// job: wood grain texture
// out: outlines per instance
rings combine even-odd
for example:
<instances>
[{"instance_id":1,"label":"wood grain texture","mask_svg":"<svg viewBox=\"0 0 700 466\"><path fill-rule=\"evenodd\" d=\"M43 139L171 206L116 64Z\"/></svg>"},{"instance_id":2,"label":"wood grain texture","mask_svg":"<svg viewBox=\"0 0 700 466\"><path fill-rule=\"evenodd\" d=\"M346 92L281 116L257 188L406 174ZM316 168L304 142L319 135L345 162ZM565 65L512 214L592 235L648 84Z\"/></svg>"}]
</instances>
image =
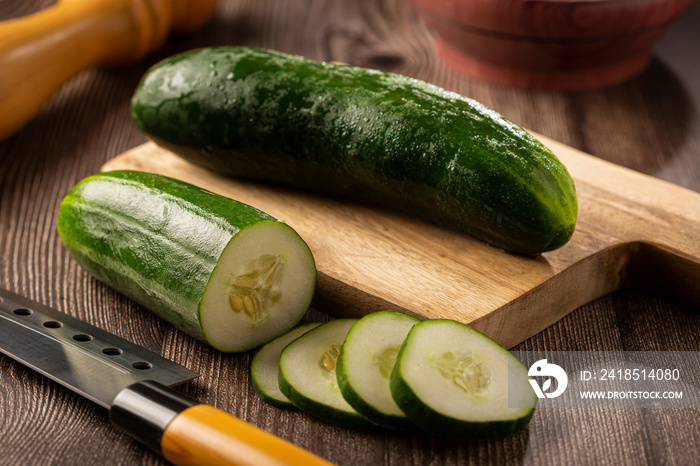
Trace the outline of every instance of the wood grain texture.
<instances>
[{"instance_id":1,"label":"wood grain texture","mask_svg":"<svg viewBox=\"0 0 700 466\"><path fill-rule=\"evenodd\" d=\"M697 60L700 8L696 5L657 47L651 67L635 79L615 87L582 93L532 92L490 85L456 74L437 59L429 33L412 15L410 6L402 0L337 1L333 0L221 0L212 23L194 35L170 38L162 50L129 68L88 70L68 82L27 126L0 145L0 286L55 307L168 357L202 374L200 379L181 388L186 394L220 408L341 465L598 464L634 465L657 464L695 464L700 453L700 409L537 410L528 430L508 439L455 444L417 433L368 433L326 424L299 413L271 408L260 401L251 388L249 370L251 354L233 356L219 353L177 331L133 303L92 279L72 261L56 236L55 221L61 198L78 180L95 172L108 160L145 142L129 119L129 99L141 75L152 62L180 51L204 45L233 44L262 46L319 59L331 59L410 75L477 99L525 127L587 153L695 191L700 191L700 64ZM0 358L0 455L6 464L55 464L160 465L166 462L109 426L107 412L4 356ZM653 350L699 350L697 335L700 317L687 306L641 291L624 290L610 294L585 305L513 349L522 351ZM5 0L0 3L0 18L18 17L54 3L49 0ZM314 312L310 318L329 319L327 315Z\"/></svg>"}]
</instances>

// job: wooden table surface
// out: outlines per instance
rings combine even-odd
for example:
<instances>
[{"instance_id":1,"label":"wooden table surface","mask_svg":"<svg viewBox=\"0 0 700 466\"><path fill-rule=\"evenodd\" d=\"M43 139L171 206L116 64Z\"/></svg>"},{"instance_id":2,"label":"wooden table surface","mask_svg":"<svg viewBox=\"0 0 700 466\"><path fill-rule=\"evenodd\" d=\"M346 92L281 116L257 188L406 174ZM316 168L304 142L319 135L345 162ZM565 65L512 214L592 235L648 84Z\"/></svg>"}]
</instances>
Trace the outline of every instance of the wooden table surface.
<instances>
[{"instance_id":1,"label":"wooden table surface","mask_svg":"<svg viewBox=\"0 0 700 466\"><path fill-rule=\"evenodd\" d=\"M0 145L0 286L54 307L146 347L203 374L199 380L179 388L186 394L225 410L341 465L411 464L697 464L700 453L700 409L539 409L526 430L510 438L459 444L416 433L368 433L326 424L301 413L274 409L261 402L252 389L248 370L252 354L225 355L189 338L90 277L68 256L56 234L57 209L63 196L79 179L98 171L106 161L146 140L130 121L129 99L140 77L151 63L179 51L206 45L233 44L266 47L321 60L333 60L400 73L426 80L476 99L523 126L601 158L700 192L700 4L696 4L657 45L651 66L634 80L607 89L575 93L519 90L481 83L455 73L436 58L430 33L414 18L406 0L221 0L214 18L204 29L186 37L171 37L162 49L129 68L88 70L69 81L32 122ZM6 357L0 356L0 464L163 464L163 460L115 430L109 423L106 411ZM665 351L700 350L700 314L668 297L651 296L642 290L622 290L588 304L513 349L524 351ZM1 0L0 20L23 16L54 3L50 0Z\"/></svg>"}]
</instances>

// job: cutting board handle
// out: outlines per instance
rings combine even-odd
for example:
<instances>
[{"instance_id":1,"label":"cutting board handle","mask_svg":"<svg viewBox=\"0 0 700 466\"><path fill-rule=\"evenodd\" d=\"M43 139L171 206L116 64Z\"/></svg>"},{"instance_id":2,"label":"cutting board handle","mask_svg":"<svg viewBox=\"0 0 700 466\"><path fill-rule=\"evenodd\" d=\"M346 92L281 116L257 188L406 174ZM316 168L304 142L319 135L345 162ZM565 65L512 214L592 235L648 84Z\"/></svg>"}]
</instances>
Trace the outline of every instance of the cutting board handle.
<instances>
[{"instance_id":1,"label":"cutting board handle","mask_svg":"<svg viewBox=\"0 0 700 466\"><path fill-rule=\"evenodd\" d=\"M0 109L0 140L7 138L36 115L43 105L67 80L83 70L100 65L122 65L132 63L161 46L170 31L185 32L199 28L213 12L216 0L59 0L56 4L32 15L0 23Z\"/></svg>"},{"instance_id":2,"label":"cutting board handle","mask_svg":"<svg viewBox=\"0 0 700 466\"><path fill-rule=\"evenodd\" d=\"M691 255L679 250L675 250L663 245L645 242L628 244L629 262L624 272L623 285L630 288L662 295L668 298L688 305L695 309L700 311L700 257Z\"/></svg>"}]
</instances>

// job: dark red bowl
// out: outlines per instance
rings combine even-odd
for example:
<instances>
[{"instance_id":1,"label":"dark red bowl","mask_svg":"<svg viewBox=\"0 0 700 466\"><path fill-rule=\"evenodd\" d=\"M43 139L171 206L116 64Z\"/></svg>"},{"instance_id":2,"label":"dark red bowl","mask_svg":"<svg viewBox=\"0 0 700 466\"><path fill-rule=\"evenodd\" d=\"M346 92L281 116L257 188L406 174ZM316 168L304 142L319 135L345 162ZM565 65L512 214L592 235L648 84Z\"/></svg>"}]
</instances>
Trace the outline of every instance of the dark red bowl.
<instances>
[{"instance_id":1,"label":"dark red bowl","mask_svg":"<svg viewBox=\"0 0 700 466\"><path fill-rule=\"evenodd\" d=\"M631 78L643 70L650 61L652 44L687 10L693 0L411 0L417 15L434 34L438 53L449 65L470 76L492 82L517 87L568 90L583 90L615 84Z\"/></svg>"}]
</instances>

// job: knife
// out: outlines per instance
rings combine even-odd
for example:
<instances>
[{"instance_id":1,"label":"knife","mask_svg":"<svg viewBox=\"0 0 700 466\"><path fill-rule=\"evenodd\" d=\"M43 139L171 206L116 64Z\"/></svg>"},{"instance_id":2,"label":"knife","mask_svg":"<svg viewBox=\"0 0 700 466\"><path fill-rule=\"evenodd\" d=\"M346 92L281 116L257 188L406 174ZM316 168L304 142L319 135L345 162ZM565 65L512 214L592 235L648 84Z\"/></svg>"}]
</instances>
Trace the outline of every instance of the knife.
<instances>
[{"instance_id":1,"label":"knife","mask_svg":"<svg viewBox=\"0 0 700 466\"><path fill-rule=\"evenodd\" d=\"M297 446L211 406L200 403L170 388L198 377L197 373L125 340L51 308L0 288L0 352L28 366L109 410L109 417L113 424L174 464L191 465L331 465L327 461Z\"/></svg>"}]
</instances>

